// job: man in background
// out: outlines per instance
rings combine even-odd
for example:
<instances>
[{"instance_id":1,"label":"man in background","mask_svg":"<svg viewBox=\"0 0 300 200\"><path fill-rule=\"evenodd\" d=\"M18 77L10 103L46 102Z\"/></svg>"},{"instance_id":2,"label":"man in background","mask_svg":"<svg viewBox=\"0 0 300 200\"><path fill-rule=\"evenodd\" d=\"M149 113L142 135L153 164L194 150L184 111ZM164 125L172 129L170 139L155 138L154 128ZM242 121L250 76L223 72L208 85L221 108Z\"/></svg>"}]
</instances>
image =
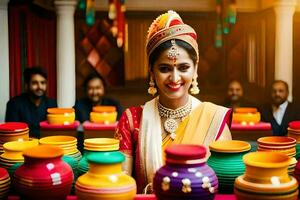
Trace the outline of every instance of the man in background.
<instances>
[{"instance_id":1,"label":"man in background","mask_svg":"<svg viewBox=\"0 0 300 200\"><path fill-rule=\"evenodd\" d=\"M295 120L300 120L300 112L298 108L292 103L288 101L289 92L289 88L287 83L281 80L277 80L273 82L271 92L271 102L268 104L263 105L260 110L261 114L261 119L266 122L270 122L272 126L273 135L283 136L287 135L287 133L288 123Z\"/></svg>"},{"instance_id":2,"label":"man in background","mask_svg":"<svg viewBox=\"0 0 300 200\"><path fill-rule=\"evenodd\" d=\"M227 90L227 95L226 97L223 105L226 107L233 108L233 110L234 110L239 107L251 107L254 105L244 99L244 93L242 85L239 81L235 80L231 80L233 81L229 82Z\"/></svg>"},{"instance_id":3,"label":"man in background","mask_svg":"<svg viewBox=\"0 0 300 200\"><path fill-rule=\"evenodd\" d=\"M53 99L51 99L46 96L47 86L47 73L40 67L33 67L25 69L23 74L25 83L25 92L19 95L14 97L7 102L6 111L5 122L24 122L28 124L30 131L30 137L35 137L39 138L40 134L40 129L39 122L46 120L47 113L47 109L53 107L57 107L57 102Z\"/></svg>"},{"instance_id":4,"label":"man in background","mask_svg":"<svg viewBox=\"0 0 300 200\"><path fill-rule=\"evenodd\" d=\"M85 91L86 97L83 98L76 101L74 108L75 108L76 115L76 119L80 121L82 123L89 120L91 111L94 106L115 106L118 114L118 118L119 120L121 113L122 115L122 108L119 102L116 100L109 98L105 97L105 85L106 87L105 81L101 76L95 73L91 73L85 80L83 85Z\"/></svg>"}]
</instances>

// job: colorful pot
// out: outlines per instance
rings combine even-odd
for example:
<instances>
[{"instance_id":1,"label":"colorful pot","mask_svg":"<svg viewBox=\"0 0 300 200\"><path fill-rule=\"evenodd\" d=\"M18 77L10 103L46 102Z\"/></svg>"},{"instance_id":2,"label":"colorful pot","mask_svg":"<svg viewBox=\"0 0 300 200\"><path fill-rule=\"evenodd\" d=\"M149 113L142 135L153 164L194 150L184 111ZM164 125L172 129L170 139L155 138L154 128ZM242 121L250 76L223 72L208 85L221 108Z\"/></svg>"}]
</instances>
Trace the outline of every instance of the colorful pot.
<instances>
[{"instance_id":1,"label":"colorful pot","mask_svg":"<svg viewBox=\"0 0 300 200\"><path fill-rule=\"evenodd\" d=\"M93 110L90 114L90 121L96 123L101 123L108 124L115 123L117 119L117 116L116 107L112 106L95 106L94 108L93 106Z\"/></svg>"},{"instance_id":2,"label":"colorful pot","mask_svg":"<svg viewBox=\"0 0 300 200\"><path fill-rule=\"evenodd\" d=\"M23 155L25 159L24 164L19 167L15 172L13 182L14 187L16 192L23 197L30 199L41 199L46 200L61 199L65 199L69 193L72 185L73 177L73 173L71 167L61 159L63 152L61 148L56 147L48 145L42 145L25 150Z\"/></svg>"},{"instance_id":3,"label":"colorful pot","mask_svg":"<svg viewBox=\"0 0 300 200\"><path fill-rule=\"evenodd\" d=\"M15 170L24 162L23 151L29 148L31 148L37 146L38 146L38 140L36 139L32 139L29 141L18 141L8 142L3 145L4 149L4 153L0 155L0 166L8 170L9 174L11 177L12 179Z\"/></svg>"},{"instance_id":4,"label":"colorful pot","mask_svg":"<svg viewBox=\"0 0 300 200\"><path fill-rule=\"evenodd\" d=\"M240 175L244 174L245 170L245 166L243 162L242 158L246 153L250 151L251 147L249 143L242 141L233 140L231 141L217 141L213 143L208 147L210 147L211 155L207 162L207 163L215 172L218 178L219 182L219 193L233 193L234 183L235 179Z\"/></svg>"},{"instance_id":5,"label":"colorful pot","mask_svg":"<svg viewBox=\"0 0 300 200\"><path fill-rule=\"evenodd\" d=\"M75 110L72 108L48 108L47 111L48 112L47 116L47 120L49 124L54 125L66 125L73 124L75 121Z\"/></svg>"},{"instance_id":6,"label":"colorful pot","mask_svg":"<svg viewBox=\"0 0 300 200\"><path fill-rule=\"evenodd\" d=\"M88 171L89 167L86 157L89 153L105 152L118 151L119 149L119 140L110 138L91 138L89 139L85 139L84 142L84 154L78 165L78 174L79 176L82 175Z\"/></svg>"},{"instance_id":7,"label":"colorful pot","mask_svg":"<svg viewBox=\"0 0 300 200\"><path fill-rule=\"evenodd\" d=\"M3 148L3 144L7 142L16 141L25 141L29 140L29 129L26 123L18 122L9 122L1 124L0 125L0 153L2 153L4 152Z\"/></svg>"},{"instance_id":8,"label":"colorful pot","mask_svg":"<svg viewBox=\"0 0 300 200\"><path fill-rule=\"evenodd\" d=\"M79 150L77 148L77 138L70 136L59 135L57 136L51 136L45 137L40 139L39 142L42 145L50 145L59 147L63 149L64 153L64 155L72 157L77 160L79 161L81 158L81 154Z\"/></svg>"},{"instance_id":9,"label":"colorful pot","mask_svg":"<svg viewBox=\"0 0 300 200\"><path fill-rule=\"evenodd\" d=\"M246 108L237 108L235 109L233 114L232 121L235 123L239 123L247 125L247 124L252 125L260 122L261 116L259 112L258 112L256 108L250 108L244 107Z\"/></svg>"},{"instance_id":10,"label":"colorful pot","mask_svg":"<svg viewBox=\"0 0 300 200\"><path fill-rule=\"evenodd\" d=\"M105 152L89 153L86 157L89 164L89 171L83 175L78 178L75 187L78 200L83 200L87 199L92 200L129 200L134 199L136 192L136 185L135 180L131 177L122 172L122 163L125 159L125 156L121 152L117 151L113 151L111 152Z\"/></svg>"},{"instance_id":11,"label":"colorful pot","mask_svg":"<svg viewBox=\"0 0 300 200\"><path fill-rule=\"evenodd\" d=\"M298 197L298 184L295 178L288 175L288 167L290 163L290 158L286 155L282 153L272 152L254 152L247 154L243 157L246 167L245 174L240 176L236 179L234 187L234 191L236 195L238 200L267 200L265 199L296 200Z\"/></svg>"},{"instance_id":12,"label":"colorful pot","mask_svg":"<svg viewBox=\"0 0 300 200\"><path fill-rule=\"evenodd\" d=\"M258 151L263 151L280 152L285 154L291 158L291 162L288 170L290 174L292 174L296 165L297 161L295 157L296 155L296 141L295 139L290 137L276 136L271 136L267 137L264 137L260 138L257 140L258 144Z\"/></svg>"},{"instance_id":13,"label":"colorful pot","mask_svg":"<svg viewBox=\"0 0 300 200\"><path fill-rule=\"evenodd\" d=\"M165 150L166 156L166 164L157 171L154 178L153 184L153 188L156 195L157 199L170 200L181 200L204 199L202 200L210 199L214 199L215 194L218 190L218 180L215 173L205 162L206 153L206 149L204 146L196 145L172 145Z\"/></svg>"}]
</instances>

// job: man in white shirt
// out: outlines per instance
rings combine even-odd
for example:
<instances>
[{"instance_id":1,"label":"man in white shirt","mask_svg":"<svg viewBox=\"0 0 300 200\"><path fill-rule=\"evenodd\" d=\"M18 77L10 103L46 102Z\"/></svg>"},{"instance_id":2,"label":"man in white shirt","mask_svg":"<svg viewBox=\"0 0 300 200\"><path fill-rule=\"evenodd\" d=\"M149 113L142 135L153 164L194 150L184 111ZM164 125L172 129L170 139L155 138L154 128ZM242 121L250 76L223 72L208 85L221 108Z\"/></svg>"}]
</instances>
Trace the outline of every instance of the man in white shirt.
<instances>
[{"instance_id":1,"label":"man in white shirt","mask_svg":"<svg viewBox=\"0 0 300 200\"><path fill-rule=\"evenodd\" d=\"M270 122L272 126L273 134L276 135L282 136L287 135L287 133L288 123L295 120L300 120L300 112L298 108L292 103L287 100L289 94L289 90L288 85L285 81L279 80L275 80L272 85L271 98L271 103L269 104L264 105L260 110L262 119L262 121Z\"/></svg>"}]
</instances>

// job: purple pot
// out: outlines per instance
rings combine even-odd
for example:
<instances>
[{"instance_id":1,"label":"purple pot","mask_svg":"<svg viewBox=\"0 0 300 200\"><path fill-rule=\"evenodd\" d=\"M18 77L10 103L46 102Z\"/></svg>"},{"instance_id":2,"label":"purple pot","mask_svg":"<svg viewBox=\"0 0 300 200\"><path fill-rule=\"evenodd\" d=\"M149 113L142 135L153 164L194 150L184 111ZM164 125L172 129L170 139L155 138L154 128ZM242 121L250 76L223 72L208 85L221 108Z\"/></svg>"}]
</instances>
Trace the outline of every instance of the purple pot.
<instances>
[{"instance_id":1,"label":"purple pot","mask_svg":"<svg viewBox=\"0 0 300 200\"><path fill-rule=\"evenodd\" d=\"M216 175L214 171L205 163L205 159L206 151L205 147L198 145L173 145L166 149L166 164L157 171L155 175L153 185L154 191L158 199L165 200L171 199L174 200L178 199L182 200L187 199L191 200L193 199L210 200L214 199L214 197L218 190L218 180Z\"/></svg>"}]
</instances>

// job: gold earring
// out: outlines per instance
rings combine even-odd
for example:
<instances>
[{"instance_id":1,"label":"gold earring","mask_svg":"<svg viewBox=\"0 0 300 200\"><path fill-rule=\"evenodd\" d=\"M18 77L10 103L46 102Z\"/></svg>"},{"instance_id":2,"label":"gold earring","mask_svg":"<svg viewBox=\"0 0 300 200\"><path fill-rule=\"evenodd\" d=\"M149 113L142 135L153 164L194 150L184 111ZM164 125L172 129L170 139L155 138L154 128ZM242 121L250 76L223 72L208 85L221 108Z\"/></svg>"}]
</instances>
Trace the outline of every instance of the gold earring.
<instances>
[{"instance_id":1,"label":"gold earring","mask_svg":"<svg viewBox=\"0 0 300 200\"><path fill-rule=\"evenodd\" d=\"M148 93L152 95L153 96L157 93L157 89L156 89L154 81L151 75L150 79L148 91Z\"/></svg>"},{"instance_id":2,"label":"gold earring","mask_svg":"<svg viewBox=\"0 0 300 200\"><path fill-rule=\"evenodd\" d=\"M192 87L190 89L190 93L194 95L199 94L200 90L198 86L197 78L193 78L192 83Z\"/></svg>"}]
</instances>

